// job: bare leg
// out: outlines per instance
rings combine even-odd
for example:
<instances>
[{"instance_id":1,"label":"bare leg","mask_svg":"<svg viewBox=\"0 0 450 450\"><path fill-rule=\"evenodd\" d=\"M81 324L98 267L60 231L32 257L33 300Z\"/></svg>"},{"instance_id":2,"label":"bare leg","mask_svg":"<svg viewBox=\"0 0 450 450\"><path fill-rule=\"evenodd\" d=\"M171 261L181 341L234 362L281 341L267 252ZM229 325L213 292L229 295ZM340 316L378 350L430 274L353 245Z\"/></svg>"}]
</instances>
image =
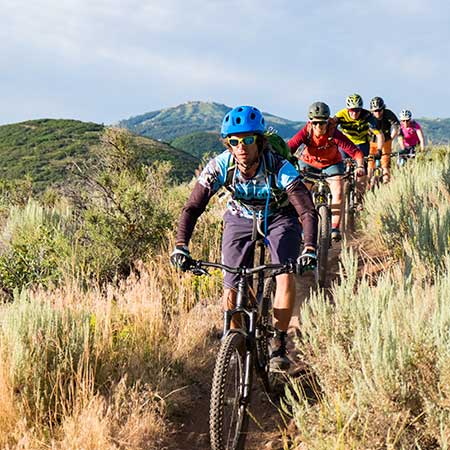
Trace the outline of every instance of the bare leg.
<instances>
[{"instance_id":1,"label":"bare leg","mask_svg":"<svg viewBox=\"0 0 450 450\"><path fill-rule=\"evenodd\" d=\"M281 274L276 277L276 290L273 308L274 312L274 327L281 331L287 331L290 321L295 303L295 297L296 293L295 286L295 279L294 274Z\"/></svg>"},{"instance_id":2,"label":"bare leg","mask_svg":"<svg viewBox=\"0 0 450 450\"><path fill-rule=\"evenodd\" d=\"M227 288L224 288L223 301L223 307L224 311L232 310L236 305L236 300L237 294L236 290ZM240 317L236 316L232 316L230 327L232 329L240 328L241 324L241 322Z\"/></svg>"},{"instance_id":3,"label":"bare leg","mask_svg":"<svg viewBox=\"0 0 450 450\"><path fill-rule=\"evenodd\" d=\"M332 213L332 228L339 229L341 219L343 204L343 181L341 176L328 178L328 180L332 196L332 203L331 207Z\"/></svg>"}]
</instances>

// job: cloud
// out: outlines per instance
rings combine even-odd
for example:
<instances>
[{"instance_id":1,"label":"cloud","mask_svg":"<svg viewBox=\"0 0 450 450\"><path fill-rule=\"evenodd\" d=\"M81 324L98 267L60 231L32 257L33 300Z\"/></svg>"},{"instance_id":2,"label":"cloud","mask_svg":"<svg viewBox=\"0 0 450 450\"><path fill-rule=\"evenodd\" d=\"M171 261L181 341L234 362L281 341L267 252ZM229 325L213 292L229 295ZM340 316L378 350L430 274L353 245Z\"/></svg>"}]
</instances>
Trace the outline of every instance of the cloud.
<instances>
[{"instance_id":1,"label":"cloud","mask_svg":"<svg viewBox=\"0 0 450 450\"><path fill-rule=\"evenodd\" d=\"M34 0L3 0L0 22L0 49L3 57L0 64L11 104L0 106L0 121L12 114L27 116L31 112L21 108L19 100L25 92L34 99L33 112L44 115L49 107L55 112L63 104L65 113L70 115L70 108L79 115L103 121L173 105L185 100L206 99L232 104L247 99L267 110L289 118L299 118L299 111L305 111L309 103L319 98L329 102L333 108L338 108L350 92L359 91L369 98L374 93L395 99L407 84L408 96L421 91L423 83L445 92L442 74L449 71L449 62L443 57L450 35L446 22L450 6L446 1L382 0L367 3L357 0L293 2L289 0L201 0L153 0L144 2L136 0ZM419 105L430 116L438 108L424 98ZM439 114L445 115L444 105L450 103L449 94L443 93ZM43 99L41 109L37 98Z\"/></svg>"}]
</instances>

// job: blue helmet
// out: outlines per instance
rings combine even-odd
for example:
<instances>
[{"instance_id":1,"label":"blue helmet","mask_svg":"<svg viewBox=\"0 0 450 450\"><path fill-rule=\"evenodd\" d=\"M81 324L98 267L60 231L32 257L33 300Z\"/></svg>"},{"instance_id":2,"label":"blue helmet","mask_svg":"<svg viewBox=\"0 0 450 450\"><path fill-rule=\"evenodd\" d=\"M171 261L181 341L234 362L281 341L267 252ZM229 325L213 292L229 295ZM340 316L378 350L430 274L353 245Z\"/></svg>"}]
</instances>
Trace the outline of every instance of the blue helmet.
<instances>
[{"instance_id":1,"label":"blue helmet","mask_svg":"<svg viewBox=\"0 0 450 450\"><path fill-rule=\"evenodd\" d=\"M224 138L231 134L237 133L254 132L261 135L265 129L265 120L261 112L256 107L250 106L237 106L226 114L222 122L221 131L221 136Z\"/></svg>"}]
</instances>

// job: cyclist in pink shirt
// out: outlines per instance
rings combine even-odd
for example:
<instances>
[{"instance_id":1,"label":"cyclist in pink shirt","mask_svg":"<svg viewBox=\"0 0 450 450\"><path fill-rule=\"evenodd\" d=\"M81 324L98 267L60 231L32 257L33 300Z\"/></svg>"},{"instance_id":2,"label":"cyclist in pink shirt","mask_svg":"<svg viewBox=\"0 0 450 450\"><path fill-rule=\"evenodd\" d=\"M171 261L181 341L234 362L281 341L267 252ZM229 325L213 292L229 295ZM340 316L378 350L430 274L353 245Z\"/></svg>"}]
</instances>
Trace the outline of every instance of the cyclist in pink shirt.
<instances>
[{"instance_id":1,"label":"cyclist in pink shirt","mask_svg":"<svg viewBox=\"0 0 450 450\"><path fill-rule=\"evenodd\" d=\"M411 155L415 152L415 147L420 143L420 150L424 151L425 144L425 140L423 132L421 127L419 123L412 119L412 114L410 110L403 109L400 113L400 120L401 126L399 138L400 148Z\"/></svg>"}]
</instances>

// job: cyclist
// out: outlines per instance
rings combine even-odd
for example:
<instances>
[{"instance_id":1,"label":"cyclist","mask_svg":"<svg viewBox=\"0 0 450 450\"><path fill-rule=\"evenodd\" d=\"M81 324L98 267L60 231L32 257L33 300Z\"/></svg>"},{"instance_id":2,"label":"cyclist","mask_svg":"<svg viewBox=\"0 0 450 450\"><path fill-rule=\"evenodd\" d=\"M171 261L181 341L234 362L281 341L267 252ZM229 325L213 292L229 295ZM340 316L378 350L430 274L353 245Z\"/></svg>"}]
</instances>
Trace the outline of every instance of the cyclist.
<instances>
[{"instance_id":1,"label":"cyclist","mask_svg":"<svg viewBox=\"0 0 450 450\"><path fill-rule=\"evenodd\" d=\"M171 256L172 264L184 270L191 260L188 245L198 217L202 214L211 197L223 186L232 193L224 217L224 229L222 239L222 260L225 265L234 266L249 265L253 260L255 244L252 240L253 220L261 220L272 263L284 263L294 258L307 269L313 269L316 264L317 214L310 194L293 165L272 150L264 134L265 120L261 112L253 106L238 106L227 113L222 121L221 133L226 150L209 162L200 175L182 211L177 231L176 246ZM271 344L271 368L277 370L287 370L290 364L286 350L286 334L295 302L295 274L282 274L277 276L276 290L273 308L276 335ZM235 308L236 298L237 276L225 272L223 305L226 310ZM298 217L303 225L304 239L304 250L299 258L301 228ZM239 325L233 321L232 326Z\"/></svg>"},{"instance_id":2,"label":"cyclist","mask_svg":"<svg viewBox=\"0 0 450 450\"><path fill-rule=\"evenodd\" d=\"M376 137L377 151L380 156L384 141L384 136L378 128L375 119L369 111L363 108L363 98L357 93L349 95L346 99L346 107L335 114L334 120L336 120L342 131L363 153L366 158L369 154L370 148L369 142L372 133ZM367 176L361 176L357 185L358 190L360 194L364 193L367 180Z\"/></svg>"},{"instance_id":3,"label":"cyclist","mask_svg":"<svg viewBox=\"0 0 450 450\"><path fill-rule=\"evenodd\" d=\"M300 169L315 173L325 173L333 176L328 179L332 196L332 239L336 241L341 240L340 222L343 204L343 187L342 176L346 170L339 147L351 158L357 161L356 176L365 176L364 163L364 157L362 151L357 147L342 133L336 128L336 124L330 121L330 108L326 103L316 102L309 106L308 115L309 120L306 125L289 140L288 145L292 154L296 153L301 144L305 145L298 156Z\"/></svg>"},{"instance_id":4,"label":"cyclist","mask_svg":"<svg viewBox=\"0 0 450 450\"><path fill-rule=\"evenodd\" d=\"M381 155L381 166L383 173L383 182L386 183L390 181L390 156L392 149L392 142L399 133L400 129L400 123L395 113L388 109L386 107L384 100L380 97L373 97L370 102L370 110L376 121L377 128L381 130L384 136L384 143L382 149L382 154L378 156L378 146L377 137L373 134L370 144L370 154L380 158ZM371 173L375 167L375 161L369 161L368 168L368 172Z\"/></svg>"},{"instance_id":5,"label":"cyclist","mask_svg":"<svg viewBox=\"0 0 450 450\"><path fill-rule=\"evenodd\" d=\"M420 125L417 121L412 119L412 112L404 108L400 113L400 119L401 125L399 139L400 146L403 152L408 153L412 156L416 155L415 154L415 148L419 143L421 151L424 151L425 145L425 138L422 129Z\"/></svg>"}]
</instances>

